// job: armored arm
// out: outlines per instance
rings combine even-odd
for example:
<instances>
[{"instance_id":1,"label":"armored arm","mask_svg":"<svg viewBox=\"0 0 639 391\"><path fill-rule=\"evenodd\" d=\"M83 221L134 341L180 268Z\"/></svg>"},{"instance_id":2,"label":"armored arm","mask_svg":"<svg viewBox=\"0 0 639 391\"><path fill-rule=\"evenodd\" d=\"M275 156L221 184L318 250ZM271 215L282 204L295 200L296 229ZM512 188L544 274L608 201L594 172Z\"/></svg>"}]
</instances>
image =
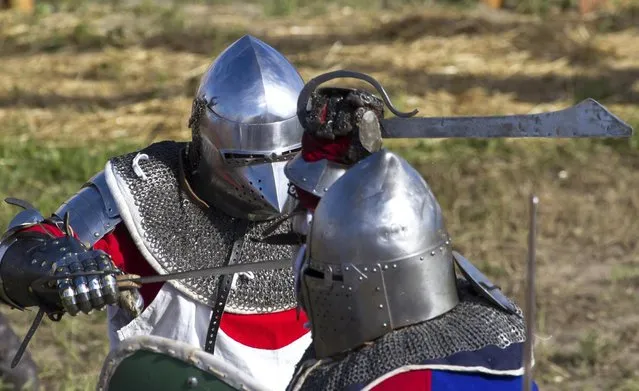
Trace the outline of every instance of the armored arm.
<instances>
[{"instance_id":1,"label":"armored arm","mask_svg":"<svg viewBox=\"0 0 639 391\"><path fill-rule=\"evenodd\" d=\"M77 194L72 197L49 219L45 219L40 212L26 203L12 202L25 208L10 222L8 231L0 239L0 300L13 307L22 309L26 307L38 306L50 313L68 312L72 316L81 311L86 313L95 308L101 308L108 304L116 304L119 293L114 275L121 273L113 264L107 253L90 249L95 243L118 224L120 220L102 174L97 174ZM71 278L64 278L67 274L85 273ZM62 216L68 217L66 224L62 220Z\"/></svg>"}]
</instances>

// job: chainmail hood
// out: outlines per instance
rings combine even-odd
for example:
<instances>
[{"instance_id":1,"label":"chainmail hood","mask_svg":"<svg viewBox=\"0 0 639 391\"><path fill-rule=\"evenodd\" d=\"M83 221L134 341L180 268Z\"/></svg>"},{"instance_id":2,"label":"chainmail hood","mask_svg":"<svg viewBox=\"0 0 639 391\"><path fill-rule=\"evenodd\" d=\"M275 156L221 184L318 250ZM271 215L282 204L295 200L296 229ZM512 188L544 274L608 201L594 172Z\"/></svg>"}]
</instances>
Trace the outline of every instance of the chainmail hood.
<instances>
[{"instance_id":1,"label":"chainmail hood","mask_svg":"<svg viewBox=\"0 0 639 391\"><path fill-rule=\"evenodd\" d=\"M107 165L105 172L110 189L113 193L126 225L145 258L158 273L163 274L226 265L229 260L233 243L239 234L238 225L239 219L230 216L214 205L209 205L208 211L197 204L179 184L180 162L187 143L159 142L137 152L113 158ZM293 276L291 268L284 270L262 271L238 276L235 289L231 292L226 307L227 311L243 313L264 313L294 308L296 304L293 287ZM266 222L250 222L238 264L287 258L292 259L295 250L293 246L271 245L257 241L265 227L270 225ZM218 277L210 277L168 281L176 288L196 301L213 306L218 287ZM276 233L288 232L288 226L283 224Z\"/></svg>"}]
</instances>

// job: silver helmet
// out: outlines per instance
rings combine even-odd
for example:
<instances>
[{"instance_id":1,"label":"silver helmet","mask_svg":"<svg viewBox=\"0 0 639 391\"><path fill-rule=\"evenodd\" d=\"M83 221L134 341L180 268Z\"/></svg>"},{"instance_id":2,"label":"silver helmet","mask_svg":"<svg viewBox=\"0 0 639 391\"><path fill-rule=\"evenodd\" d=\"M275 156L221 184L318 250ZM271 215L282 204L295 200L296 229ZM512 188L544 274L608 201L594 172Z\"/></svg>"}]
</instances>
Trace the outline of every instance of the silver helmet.
<instances>
[{"instance_id":1,"label":"silver helmet","mask_svg":"<svg viewBox=\"0 0 639 391\"><path fill-rule=\"evenodd\" d=\"M312 329L314 347L318 358L327 357L362 345L396 329L428 320L448 312L459 303L451 245L440 207L429 187L420 174L401 157L383 149L356 164L337 180L320 201L314 215L307 241L305 256L298 281L300 303L308 314Z\"/></svg>"},{"instance_id":2,"label":"silver helmet","mask_svg":"<svg viewBox=\"0 0 639 391\"><path fill-rule=\"evenodd\" d=\"M303 80L292 64L275 49L258 39L247 35L238 40L221 53L202 78L197 92L189 125L193 132L193 139L188 152L188 181L196 195L206 203L221 207L230 214L239 217L254 219L268 219L279 214L284 210L288 197L288 181L283 171L285 165L300 149L303 130L296 116L297 97L304 85Z\"/></svg>"}]
</instances>

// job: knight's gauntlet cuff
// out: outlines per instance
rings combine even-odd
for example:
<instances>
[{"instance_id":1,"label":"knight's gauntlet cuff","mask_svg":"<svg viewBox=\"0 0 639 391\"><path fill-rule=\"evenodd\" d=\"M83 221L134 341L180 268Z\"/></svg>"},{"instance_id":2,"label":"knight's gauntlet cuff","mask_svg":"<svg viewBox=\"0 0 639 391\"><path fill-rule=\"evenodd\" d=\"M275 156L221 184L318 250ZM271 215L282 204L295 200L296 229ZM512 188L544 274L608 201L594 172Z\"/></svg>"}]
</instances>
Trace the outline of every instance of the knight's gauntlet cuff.
<instances>
[{"instance_id":1,"label":"knight's gauntlet cuff","mask_svg":"<svg viewBox=\"0 0 639 391\"><path fill-rule=\"evenodd\" d=\"M53 238L41 232L22 232L18 231L6 236L0 243L0 300L13 307L22 309L26 307L39 306L50 312L56 312L62 310L59 294L56 290L40 290L33 285L38 279L53 274L56 262L68 252L78 251L82 244L72 237Z\"/></svg>"}]
</instances>

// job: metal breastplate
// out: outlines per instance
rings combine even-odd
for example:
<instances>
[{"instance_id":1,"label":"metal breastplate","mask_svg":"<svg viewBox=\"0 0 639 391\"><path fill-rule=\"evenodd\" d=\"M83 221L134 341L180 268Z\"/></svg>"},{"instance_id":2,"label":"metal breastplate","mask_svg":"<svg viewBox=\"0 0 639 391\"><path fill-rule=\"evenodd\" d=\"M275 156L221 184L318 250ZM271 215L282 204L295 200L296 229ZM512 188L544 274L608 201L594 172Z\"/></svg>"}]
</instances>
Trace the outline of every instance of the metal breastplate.
<instances>
[{"instance_id":1,"label":"metal breastplate","mask_svg":"<svg viewBox=\"0 0 639 391\"><path fill-rule=\"evenodd\" d=\"M186 143L160 142L135 153L113 158L110 162L117 186L109 184L110 190L119 193L118 207L127 207L129 213L123 213L124 220L133 236L141 240L142 253L157 272L161 274L225 265L229 259L240 219L231 217L213 206L208 210L203 209L190 199L179 183L179 160ZM248 276L238 276L235 289L230 293L226 307L230 312L251 313L265 313L294 308L296 304L293 287L294 277L291 269L256 272ZM255 241L270 222L250 222L242 250L242 258L236 263L246 263L294 257L294 250L292 246L269 245ZM191 298L212 307L218 292L218 277L169 281L172 285ZM289 228L284 225L277 232L285 232Z\"/></svg>"},{"instance_id":2,"label":"metal breastplate","mask_svg":"<svg viewBox=\"0 0 639 391\"><path fill-rule=\"evenodd\" d=\"M395 369L410 365L425 365L461 352L473 352L486 347L495 346L503 349L511 345L525 342L525 328L521 310L517 307L517 314L509 314L496 308L474 293L465 281L460 280L460 303L452 310L437 318L397 330L382 337L356 351L351 352L341 357L318 364L313 358L313 346L309 347L299 364L289 390L304 384L298 390L341 390L358 385L364 386ZM520 361L512 365L518 367L522 366Z\"/></svg>"}]
</instances>

